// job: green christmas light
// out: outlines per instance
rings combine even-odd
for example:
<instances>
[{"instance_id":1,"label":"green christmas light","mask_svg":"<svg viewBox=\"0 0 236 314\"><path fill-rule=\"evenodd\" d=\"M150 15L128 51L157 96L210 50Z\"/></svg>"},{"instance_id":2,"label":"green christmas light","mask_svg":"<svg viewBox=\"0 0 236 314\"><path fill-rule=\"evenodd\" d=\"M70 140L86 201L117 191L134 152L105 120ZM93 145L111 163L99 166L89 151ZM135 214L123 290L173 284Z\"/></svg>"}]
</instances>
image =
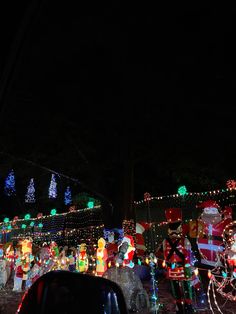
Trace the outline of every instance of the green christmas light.
<instances>
[{"instance_id":1,"label":"green christmas light","mask_svg":"<svg viewBox=\"0 0 236 314\"><path fill-rule=\"evenodd\" d=\"M22 224L21 227L22 229L26 229L26 224Z\"/></svg>"},{"instance_id":2,"label":"green christmas light","mask_svg":"<svg viewBox=\"0 0 236 314\"><path fill-rule=\"evenodd\" d=\"M92 201L88 201L87 206L87 208L91 209L94 208L94 202Z\"/></svg>"},{"instance_id":3,"label":"green christmas light","mask_svg":"<svg viewBox=\"0 0 236 314\"><path fill-rule=\"evenodd\" d=\"M9 230L13 229L12 228L11 225L8 225L7 228Z\"/></svg>"},{"instance_id":4,"label":"green christmas light","mask_svg":"<svg viewBox=\"0 0 236 314\"><path fill-rule=\"evenodd\" d=\"M42 228L43 226L42 222L41 224L40 222L38 225L39 228Z\"/></svg>"},{"instance_id":5,"label":"green christmas light","mask_svg":"<svg viewBox=\"0 0 236 314\"><path fill-rule=\"evenodd\" d=\"M57 211L56 209L52 209L50 213L52 216L55 215L56 215Z\"/></svg>"},{"instance_id":6,"label":"green christmas light","mask_svg":"<svg viewBox=\"0 0 236 314\"><path fill-rule=\"evenodd\" d=\"M4 219L4 223L9 223L9 218L7 217L5 218Z\"/></svg>"},{"instance_id":7,"label":"green christmas light","mask_svg":"<svg viewBox=\"0 0 236 314\"><path fill-rule=\"evenodd\" d=\"M187 193L187 189L185 185L181 186L178 188L178 194L182 196L186 195Z\"/></svg>"},{"instance_id":8,"label":"green christmas light","mask_svg":"<svg viewBox=\"0 0 236 314\"><path fill-rule=\"evenodd\" d=\"M31 215L30 214L26 214L24 218L25 220L29 220L31 217Z\"/></svg>"},{"instance_id":9,"label":"green christmas light","mask_svg":"<svg viewBox=\"0 0 236 314\"><path fill-rule=\"evenodd\" d=\"M32 221L30 224L31 228L32 227L34 226L34 222Z\"/></svg>"}]
</instances>

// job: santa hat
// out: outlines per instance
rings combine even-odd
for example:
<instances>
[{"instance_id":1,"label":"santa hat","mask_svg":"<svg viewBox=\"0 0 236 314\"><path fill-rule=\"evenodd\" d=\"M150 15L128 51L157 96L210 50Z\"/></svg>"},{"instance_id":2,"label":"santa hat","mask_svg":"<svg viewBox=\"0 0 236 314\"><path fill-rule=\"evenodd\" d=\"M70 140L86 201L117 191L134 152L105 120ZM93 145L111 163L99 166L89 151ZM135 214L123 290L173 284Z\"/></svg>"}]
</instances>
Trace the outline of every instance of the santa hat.
<instances>
[{"instance_id":1,"label":"santa hat","mask_svg":"<svg viewBox=\"0 0 236 314\"><path fill-rule=\"evenodd\" d=\"M201 202L197 207L202 209L211 207L219 209L220 207L218 203L214 200L206 200L208 201Z\"/></svg>"},{"instance_id":2,"label":"santa hat","mask_svg":"<svg viewBox=\"0 0 236 314\"><path fill-rule=\"evenodd\" d=\"M170 208L166 210L165 211L165 215L168 223L173 223L182 221L182 210L179 208Z\"/></svg>"},{"instance_id":3,"label":"santa hat","mask_svg":"<svg viewBox=\"0 0 236 314\"><path fill-rule=\"evenodd\" d=\"M136 225L136 233L142 234L144 231L149 229L150 227L150 223L144 222L137 222Z\"/></svg>"},{"instance_id":4,"label":"santa hat","mask_svg":"<svg viewBox=\"0 0 236 314\"><path fill-rule=\"evenodd\" d=\"M134 240L132 236L130 235L125 235L122 241L122 244L124 242L128 242L129 245L134 246Z\"/></svg>"}]
</instances>

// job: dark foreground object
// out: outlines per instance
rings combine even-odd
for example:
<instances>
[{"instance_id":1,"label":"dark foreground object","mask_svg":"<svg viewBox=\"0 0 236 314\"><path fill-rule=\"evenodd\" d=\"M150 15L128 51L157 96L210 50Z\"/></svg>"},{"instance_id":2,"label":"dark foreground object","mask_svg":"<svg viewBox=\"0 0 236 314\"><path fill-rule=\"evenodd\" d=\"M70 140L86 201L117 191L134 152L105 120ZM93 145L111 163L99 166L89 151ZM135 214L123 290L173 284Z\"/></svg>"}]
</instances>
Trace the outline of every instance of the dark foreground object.
<instances>
[{"instance_id":1,"label":"dark foreground object","mask_svg":"<svg viewBox=\"0 0 236 314\"><path fill-rule=\"evenodd\" d=\"M61 314L72 314L83 313L98 314L102 313L113 314L127 314L128 312L123 294L119 286L115 283L107 279L84 274L76 273L65 271L52 271L39 278L32 286L25 295L18 309L18 313L23 314L50 314L54 313Z\"/></svg>"}]
</instances>

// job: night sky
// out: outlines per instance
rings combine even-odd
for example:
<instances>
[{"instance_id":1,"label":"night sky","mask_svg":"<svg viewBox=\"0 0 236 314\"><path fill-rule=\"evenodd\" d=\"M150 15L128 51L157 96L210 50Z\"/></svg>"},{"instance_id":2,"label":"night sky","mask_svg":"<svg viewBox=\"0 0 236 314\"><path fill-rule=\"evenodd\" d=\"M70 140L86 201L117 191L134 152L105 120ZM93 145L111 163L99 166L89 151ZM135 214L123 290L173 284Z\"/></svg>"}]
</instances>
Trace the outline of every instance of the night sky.
<instances>
[{"instance_id":1,"label":"night sky","mask_svg":"<svg viewBox=\"0 0 236 314\"><path fill-rule=\"evenodd\" d=\"M149 6L144 2L142 6L129 2L110 1L105 4L97 1L83 3L71 2L42 1L42 9L31 9L32 15L22 19L29 1L19 1L12 11L13 1L9 1L1 11L1 37L0 66L2 77L7 64L10 86L0 101L1 111L0 122L1 152L12 154L13 158L1 156L0 179L4 177L9 168L15 167L23 183L34 172L46 181L48 174L41 169L35 170L17 158L22 158L80 179L93 191L101 193L115 204L115 208L124 207L131 192L135 200L141 199L147 190L153 195L175 194L179 185L185 184L191 192L224 187L227 179L236 179L235 110L235 9L223 7L213 7Z\"/></svg>"}]
</instances>

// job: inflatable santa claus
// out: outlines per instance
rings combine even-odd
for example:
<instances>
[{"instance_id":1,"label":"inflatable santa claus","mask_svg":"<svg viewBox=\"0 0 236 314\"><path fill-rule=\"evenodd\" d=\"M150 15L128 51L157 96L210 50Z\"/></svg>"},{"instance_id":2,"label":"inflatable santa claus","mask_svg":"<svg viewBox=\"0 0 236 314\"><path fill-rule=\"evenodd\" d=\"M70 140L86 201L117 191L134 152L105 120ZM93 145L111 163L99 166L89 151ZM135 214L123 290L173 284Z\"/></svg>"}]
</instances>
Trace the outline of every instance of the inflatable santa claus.
<instances>
[{"instance_id":1,"label":"inflatable santa claus","mask_svg":"<svg viewBox=\"0 0 236 314\"><path fill-rule=\"evenodd\" d=\"M217 262L221 266L220 259L220 252L222 252L224 248L223 240L222 235L223 231L228 224L232 221L232 208L228 207L221 211L219 206L216 201L212 200L207 200L198 205L199 208L204 209L199 219L199 225L201 225L201 232L198 233L198 237L197 241L198 247L201 257L201 262L203 265L210 266L214 267Z\"/></svg>"}]
</instances>

